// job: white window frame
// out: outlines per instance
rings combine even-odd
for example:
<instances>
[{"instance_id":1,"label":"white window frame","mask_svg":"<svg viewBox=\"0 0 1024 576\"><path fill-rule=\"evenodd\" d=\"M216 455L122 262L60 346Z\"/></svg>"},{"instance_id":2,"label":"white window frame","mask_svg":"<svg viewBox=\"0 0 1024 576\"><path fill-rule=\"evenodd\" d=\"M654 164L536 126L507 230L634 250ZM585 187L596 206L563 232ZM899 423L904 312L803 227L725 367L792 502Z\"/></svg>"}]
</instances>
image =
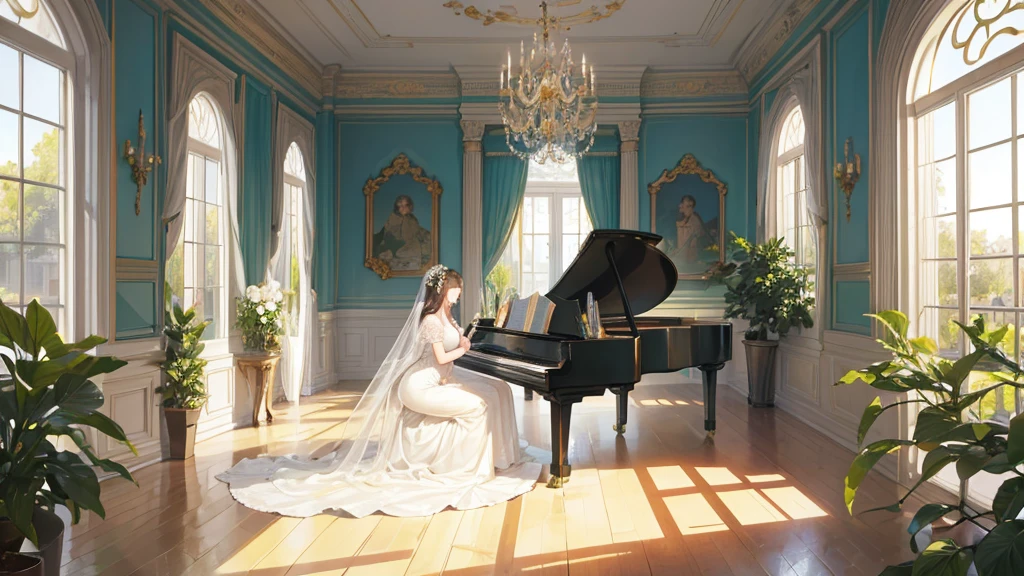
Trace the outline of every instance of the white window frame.
<instances>
[{"instance_id":1,"label":"white window frame","mask_svg":"<svg viewBox=\"0 0 1024 576\"><path fill-rule=\"evenodd\" d=\"M299 251L300 265L303 257L305 256L304 251L312 248L303 246L303 239L298 234L302 226L307 225L303 220L303 207L306 182L304 178L300 177L288 170L288 164L287 159L283 164L283 220L288 223L289 236L281 240L283 245L286 249L283 255L289 259L286 268L289 282L290 282L292 249L292 235L296 235L296 242ZM298 289L300 299L309 292L308 287L302 285L300 273L300 285ZM294 143L288 147L295 146L298 154L300 163L304 161L301 149ZM282 282L282 288L290 289L291 287ZM299 321L296 319L288 319L289 323ZM290 337L298 337L298 334L289 334ZM291 225L293 218L295 225ZM299 313L298 308L294 312Z\"/></svg>"},{"instance_id":2,"label":"white window frame","mask_svg":"<svg viewBox=\"0 0 1024 576\"><path fill-rule=\"evenodd\" d=\"M1012 207L1012 242L1015 254L1019 246L1019 229L1018 216L1024 191L1018 189L1018 143L1024 136L1016 132L1019 123L1017 93L1024 88L1017 80L1016 75L1024 72L1024 45L1019 46L973 69L961 77L918 98L914 98L919 74L924 73L924 66L932 67L933 61L924 59L927 52L934 50L936 41L940 41L944 26L929 25L929 30L919 42L910 46L910 56L914 60L906 79L906 97L901 114L906 126L905 137L901 139L899 170L900 188L906 191L906 198L899 201L905 215L901 222L901 235L906 247L900 268L901 298L906 304L912 320L912 327L920 331L925 304L922 295L921 278L923 231L919 223L924 219L918 169L921 165L920 148L917 141L919 119L955 101L956 143L955 147L957 239L957 310L960 321L967 321L973 310L988 312L991 306L970 306L969 277L969 226L970 210L967 202L968 166L969 95L1006 79L1011 78L1010 109L1011 119L1011 203L1007 205ZM969 484L937 477L930 480L954 492L962 492L973 506L986 508L972 493ZM1021 257L1012 257L1016 303L1024 304L1024 296L1021 292ZM951 16L956 3L951 2L942 9L934 21L944 24ZM1020 413L1024 406L1024 397L1016 390L1016 406L1010 407ZM1009 306L998 310L1024 314L1024 306ZM969 343L962 337L959 345L961 357L968 352ZM1007 143L1004 139L977 148L976 151ZM911 471L911 476L920 475L916 469Z\"/></svg>"},{"instance_id":3,"label":"white window frame","mask_svg":"<svg viewBox=\"0 0 1024 576\"><path fill-rule=\"evenodd\" d=\"M78 172L78 163L73 145L83 128L76 112L82 105L77 102L80 92L75 88L77 61L70 48L63 48L4 18L0 18L0 42L19 53L19 109L1 108L19 118L18 150L19 154L19 170L25 170L23 117L53 125L52 121L39 118L24 112L24 54L60 69L63 74L62 94L60 99L61 119L57 127L63 131L59 162L64 173L58 184L38 183L59 190L64 196L63 243L27 242L32 245L62 246L65 251L58 271L62 281L60 301L62 312L58 327L62 334L74 336L94 328L86 314L90 307L72 287L82 283L88 298L88 289L95 280L89 270L75 264L76 258L72 257L78 246L77 239L86 242L87 230L77 230L78 211L85 193ZM62 14L56 14L48 7L40 6L40 10L46 10L66 46L69 42L66 29L59 20ZM24 187L33 181L18 178L3 178L20 186L19 219L24 220ZM26 270L23 248L19 261L20 299L25 299ZM20 240L3 242L22 246L26 245L22 228Z\"/></svg>"},{"instance_id":4,"label":"white window frame","mask_svg":"<svg viewBox=\"0 0 1024 576\"><path fill-rule=\"evenodd\" d=\"M202 357L210 358L226 354L229 350L229 340L233 331L233 324L230 304L229 267L228 259L231 237L227 219L226 195L228 191L224 188L222 175L218 174L217 182L220 187L220 203L218 207L218 238L220 238L220 272L221 283L219 296L221 316L219 323L214 323L214 328L220 328L221 332L205 342L207 348ZM224 170L224 151L219 147L213 146L188 134L187 139L186 159L188 158L187 166L191 167L191 158L193 154L203 157L204 165L207 159L216 161L220 172ZM215 99L208 94L200 92L192 98L204 98L209 102L213 114L217 115L217 131L223 130L222 114ZM185 231L190 228L187 224L183 229L181 239L183 245L191 240L186 238ZM187 208L182 216L186 219L196 218ZM192 223L192 228L200 224L205 225L205 219L201 222ZM195 197L186 199L186 207L190 201L196 202ZM218 135L219 142L224 143L223 135ZM205 269L197 273L205 275ZM184 275L184 254L182 263ZM203 197L205 198L205 187Z\"/></svg>"},{"instance_id":5,"label":"white window frame","mask_svg":"<svg viewBox=\"0 0 1024 576\"><path fill-rule=\"evenodd\" d=\"M562 224L563 204L564 199L573 198L579 198L580 206L583 212L591 223L591 231L593 227L583 199L579 182L532 182L528 181L526 190L524 194L524 203L527 198L549 198L549 267L548 271L549 283L549 289L558 279L561 273L571 262L562 262L562 246L563 228ZM514 272L515 285L520 289L523 285L523 231L522 220L525 215L521 212L515 224L514 240L518 245L518 267Z\"/></svg>"}]
</instances>

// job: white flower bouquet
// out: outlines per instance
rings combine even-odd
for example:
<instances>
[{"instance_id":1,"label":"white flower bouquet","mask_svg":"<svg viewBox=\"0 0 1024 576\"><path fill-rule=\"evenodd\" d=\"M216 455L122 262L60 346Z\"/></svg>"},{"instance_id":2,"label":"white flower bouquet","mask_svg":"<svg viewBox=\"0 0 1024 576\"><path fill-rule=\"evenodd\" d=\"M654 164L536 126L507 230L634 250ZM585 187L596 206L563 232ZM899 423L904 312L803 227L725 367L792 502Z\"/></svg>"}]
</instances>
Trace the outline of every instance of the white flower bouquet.
<instances>
[{"instance_id":1,"label":"white flower bouquet","mask_svg":"<svg viewBox=\"0 0 1024 576\"><path fill-rule=\"evenodd\" d=\"M282 303L284 296L280 288L280 283L272 280L268 283L247 286L244 297L238 299L236 327L240 330L244 348L248 351L275 352L280 349L279 337L283 332L284 325Z\"/></svg>"}]
</instances>

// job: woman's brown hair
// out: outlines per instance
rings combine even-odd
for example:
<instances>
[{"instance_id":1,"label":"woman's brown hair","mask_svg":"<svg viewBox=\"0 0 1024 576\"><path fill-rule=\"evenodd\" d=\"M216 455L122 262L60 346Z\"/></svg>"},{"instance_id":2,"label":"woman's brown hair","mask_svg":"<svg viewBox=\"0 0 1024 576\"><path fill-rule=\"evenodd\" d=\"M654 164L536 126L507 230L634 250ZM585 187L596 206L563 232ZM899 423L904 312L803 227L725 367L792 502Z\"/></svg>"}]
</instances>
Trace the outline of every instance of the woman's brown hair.
<instances>
[{"instance_id":1,"label":"woman's brown hair","mask_svg":"<svg viewBox=\"0 0 1024 576\"><path fill-rule=\"evenodd\" d=\"M449 290L453 288L463 288L463 280L460 274L456 271L452 269L447 269L440 292L429 284L426 288L425 300L423 309L421 313L421 321L429 315L435 313L440 309Z\"/></svg>"}]
</instances>

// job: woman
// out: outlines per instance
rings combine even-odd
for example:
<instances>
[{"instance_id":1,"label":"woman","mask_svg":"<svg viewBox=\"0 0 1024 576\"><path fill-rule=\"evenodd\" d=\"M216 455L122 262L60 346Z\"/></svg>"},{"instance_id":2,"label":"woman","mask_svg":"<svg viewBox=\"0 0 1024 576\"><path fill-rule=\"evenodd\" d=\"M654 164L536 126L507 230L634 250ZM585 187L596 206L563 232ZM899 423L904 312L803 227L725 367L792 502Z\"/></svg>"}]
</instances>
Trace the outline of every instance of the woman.
<instances>
[{"instance_id":1,"label":"woman","mask_svg":"<svg viewBox=\"0 0 1024 576\"><path fill-rule=\"evenodd\" d=\"M540 475L540 463L522 461L511 393L508 384L453 367L453 362L470 348L450 313L461 293L462 279L455 271L437 264L424 277L411 314L399 338L349 418L342 442L329 454L319 459L290 455L277 458L263 457L243 460L216 478L229 483L232 496L249 508L305 518L330 509L343 510L358 518L378 511L395 516L427 516L448 508L469 509L503 502L531 490Z\"/></svg>"},{"instance_id":2,"label":"woman","mask_svg":"<svg viewBox=\"0 0 1024 576\"><path fill-rule=\"evenodd\" d=\"M430 232L422 227L413 213L414 205L412 198L407 195L399 195L395 200L392 211L381 230L377 233L378 257L389 262L393 270L418 270L430 259Z\"/></svg>"},{"instance_id":3,"label":"woman","mask_svg":"<svg viewBox=\"0 0 1024 576\"><path fill-rule=\"evenodd\" d=\"M682 197L679 206L679 211L676 222L677 234L676 250L674 256L684 263L694 263L698 261L700 252L706 245L704 241L711 238L701 217L695 210L696 200L692 195L687 194Z\"/></svg>"}]
</instances>

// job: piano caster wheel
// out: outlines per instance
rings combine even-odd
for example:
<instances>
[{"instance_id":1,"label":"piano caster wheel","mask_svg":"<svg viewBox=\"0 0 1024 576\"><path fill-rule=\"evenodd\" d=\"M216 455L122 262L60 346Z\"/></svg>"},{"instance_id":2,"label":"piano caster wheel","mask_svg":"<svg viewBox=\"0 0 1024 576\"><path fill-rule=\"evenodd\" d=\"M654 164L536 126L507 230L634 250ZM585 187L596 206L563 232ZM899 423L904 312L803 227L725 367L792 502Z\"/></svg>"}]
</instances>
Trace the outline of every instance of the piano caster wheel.
<instances>
[{"instance_id":1,"label":"piano caster wheel","mask_svg":"<svg viewBox=\"0 0 1024 576\"><path fill-rule=\"evenodd\" d=\"M626 430L626 425L624 424L618 425L620 424L614 424L613 426L613 430L619 434L624 434Z\"/></svg>"},{"instance_id":2,"label":"piano caster wheel","mask_svg":"<svg viewBox=\"0 0 1024 576\"><path fill-rule=\"evenodd\" d=\"M570 477L551 476L548 481L547 486L549 488L562 488L565 484L569 482Z\"/></svg>"}]
</instances>

